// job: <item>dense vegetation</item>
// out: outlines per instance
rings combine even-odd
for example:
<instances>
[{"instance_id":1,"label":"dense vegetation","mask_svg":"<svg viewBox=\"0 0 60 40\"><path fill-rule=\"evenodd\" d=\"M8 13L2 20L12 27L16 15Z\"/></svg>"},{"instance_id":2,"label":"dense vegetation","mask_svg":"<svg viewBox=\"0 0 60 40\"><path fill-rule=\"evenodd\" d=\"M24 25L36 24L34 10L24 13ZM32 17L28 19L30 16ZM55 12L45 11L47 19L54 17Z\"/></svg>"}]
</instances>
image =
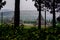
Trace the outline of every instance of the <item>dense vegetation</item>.
<instances>
[{"instance_id":1,"label":"dense vegetation","mask_svg":"<svg viewBox=\"0 0 60 40\"><path fill-rule=\"evenodd\" d=\"M6 24L2 25L4 24L0 25L0 40L59 40L60 38L60 27L57 27L56 28L50 27L45 29L43 28L41 29L41 33L39 33L39 30L38 28L34 27L30 28L30 29L22 27L23 26L19 27L16 27L16 29L13 28L13 25L8 25ZM39 38L39 34L41 35L40 37L42 38ZM59 26L60 24L58 25Z\"/></svg>"}]
</instances>

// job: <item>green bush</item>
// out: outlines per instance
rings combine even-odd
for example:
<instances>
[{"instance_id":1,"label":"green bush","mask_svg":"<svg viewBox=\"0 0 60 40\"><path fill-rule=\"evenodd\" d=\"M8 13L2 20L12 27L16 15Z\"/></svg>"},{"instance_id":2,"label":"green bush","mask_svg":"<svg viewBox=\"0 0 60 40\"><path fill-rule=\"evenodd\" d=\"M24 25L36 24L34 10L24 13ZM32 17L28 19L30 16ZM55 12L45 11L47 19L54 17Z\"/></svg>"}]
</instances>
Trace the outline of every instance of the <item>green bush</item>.
<instances>
[{"instance_id":1,"label":"green bush","mask_svg":"<svg viewBox=\"0 0 60 40\"><path fill-rule=\"evenodd\" d=\"M23 27L17 27L14 29L13 25L2 24L1 26L0 24L0 39L3 40L59 40L60 38L59 39L60 35L60 32L58 28L57 27L55 28L49 27L51 28L41 29L41 30L35 27L33 27L29 29L27 29Z\"/></svg>"}]
</instances>

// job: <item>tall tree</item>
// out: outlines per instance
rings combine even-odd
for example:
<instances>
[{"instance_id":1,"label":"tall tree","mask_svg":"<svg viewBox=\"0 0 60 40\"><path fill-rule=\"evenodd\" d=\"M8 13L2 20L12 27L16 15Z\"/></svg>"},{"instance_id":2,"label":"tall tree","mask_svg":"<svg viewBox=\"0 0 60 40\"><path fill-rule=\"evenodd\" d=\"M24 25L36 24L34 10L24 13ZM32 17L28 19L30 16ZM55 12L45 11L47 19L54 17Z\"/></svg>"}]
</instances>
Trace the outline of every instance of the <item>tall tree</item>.
<instances>
[{"instance_id":1,"label":"tall tree","mask_svg":"<svg viewBox=\"0 0 60 40\"><path fill-rule=\"evenodd\" d=\"M31 1L35 1L34 7L35 6L39 12L38 19L38 26L39 32L41 33L41 7L42 0L33 0ZM41 35L42 34L39 34L39 39L41 40Z\"/></svg>"},{"instance_id":2,"label":"tall tree","mask_svg":"<svg viewBox=\"0 0 60 40\"><path fill-rule=\"evenodd\" d=\"M53 0L53 6L52 4L53 8L53 27L56 27L56 22L55 17L56 19L55 14L55 0Z\"/></svg>"},{"instance_id":3,"label":"tall tree","mask_svg":"<svg viewBox=\"0 0 60 40\"><path fill-rule=\"evenodd\" d=\"M41 6L42 0L31 0L36 2L35 3L34 5L37 9L38 12L39 10L38 22L38 29L41 29ZM26 1L27 1L28 0L26 0Z\"/></svg>"},{"instance_id":4,"label":"tall tree","mask_svg":"<svg viewBox=\"0 0 60 40\"><path fill-rule=\"evenodd\" d=\"M38 21L38 29L41 29L41 2L43 1L39 0L33 0L31 1L35 1L34 7L35 6L39 12Z\"/></svg>"},{"instance_id":5,"label":"tall tree","mask_svg":"<svg viewBox=\"0 0 60 40\"><path fill-rule=\"evenodd\" d=\"M18 27L20 22L19 23L20 17L20 0L15 0L15 9L14 20L14 26L15 28Z\"/></svg>"}]
</instances>

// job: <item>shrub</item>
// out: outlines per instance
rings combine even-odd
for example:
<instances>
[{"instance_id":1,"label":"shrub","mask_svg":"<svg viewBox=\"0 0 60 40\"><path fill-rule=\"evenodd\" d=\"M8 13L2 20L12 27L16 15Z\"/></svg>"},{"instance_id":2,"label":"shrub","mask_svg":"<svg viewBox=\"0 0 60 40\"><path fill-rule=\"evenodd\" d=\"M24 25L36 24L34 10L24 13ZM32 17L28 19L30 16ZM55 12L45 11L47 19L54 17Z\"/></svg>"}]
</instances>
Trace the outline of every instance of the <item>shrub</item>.
<instances>
[{"instance_id":1,"label":"shrub","mask_svg":"<svg viewBox=\"0 0 60 40\"><path fill-rule=\"evenodd\" d=\"M19 26L21 27L16 27L15 31L13 25L9 25L5 24L3 25L4 26L0 25L1 26L3 27L0 27L0 39L3 40L59 40L60 38L59 39L60 35L60 30L59 32L58 28L51 28L53 27L48 28L45 30L43 29L39 30L38 28L34 27L33 27L29 29L27 29L22 26L23 27Z\"/></svg>"}]
</instances>

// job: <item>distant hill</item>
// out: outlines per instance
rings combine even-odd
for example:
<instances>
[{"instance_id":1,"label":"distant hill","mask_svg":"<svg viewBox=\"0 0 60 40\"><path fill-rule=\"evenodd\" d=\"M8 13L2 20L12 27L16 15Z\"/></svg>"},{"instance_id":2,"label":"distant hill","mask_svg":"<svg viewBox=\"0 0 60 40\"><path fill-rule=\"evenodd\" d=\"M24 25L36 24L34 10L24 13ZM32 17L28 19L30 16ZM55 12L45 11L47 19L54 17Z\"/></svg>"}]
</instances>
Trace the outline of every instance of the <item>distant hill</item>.
<instances>
[{"instance_id":1,"label":"distant hill","mask_svg":"<svg viewBox=\"0 0 60 40\"><path fill-rule=\"evenodd\" d=\"M32 21L36 20L38 16L38 12L34 11L20 11L20 18L21 20ZM14 15L14 11L1 11L0 14L0 20L1 18L1 13L3 13L3 14L4 19L11 19Z\"/></svg>"},{"instance_id":2,"label":"distant hill","mask_svg":"<svg viewBox=\"0 0 60 40\"><path fill-rule=\"evenodd\" d=\"M38 11L32 10L21 10L20 13L20 19L24 21L35 21L38 17ZM3 19L6 21L12 19L14 15L14 11L5 9L3 10L1 10L0 13L0 21L1 19L1 11L3 14ZM42 12L42 15L44 19L44 12ZM47 21L50 17L51 20L50 16L48 14L49 17L47 17Z\"/></svg>"}]
</instances>

